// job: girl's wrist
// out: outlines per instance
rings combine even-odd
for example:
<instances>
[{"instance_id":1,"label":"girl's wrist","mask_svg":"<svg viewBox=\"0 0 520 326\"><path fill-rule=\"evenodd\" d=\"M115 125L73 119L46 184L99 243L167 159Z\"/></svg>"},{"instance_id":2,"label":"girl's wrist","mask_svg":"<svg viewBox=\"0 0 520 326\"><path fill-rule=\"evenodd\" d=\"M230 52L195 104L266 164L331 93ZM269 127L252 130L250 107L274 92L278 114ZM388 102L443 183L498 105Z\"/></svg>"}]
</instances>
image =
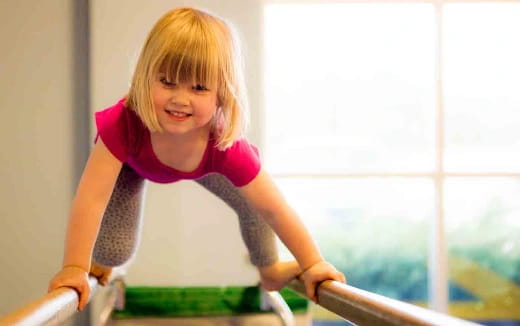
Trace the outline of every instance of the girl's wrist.
<instances>
[{"instance_id":1,"label":"girl's wrist","mask_svg":"<svg viewBox=\"0 0 520 326\"><path fill-rule=\"evenodd\" d=\"M317 258L319 259L314 260L310 263L308 262L304 265L305 264L300 264L301 269L302 271L302 273L304 273L312 267L319 263L326 261L321 257Z\"/></svg>"},{"instance_id":2,"label":"girl's wrist","mask_svg":"<svg viewBox=\"0 0 520 326\"><path fill-rule=\"evenodd\" d=\"M85 268L79 265L71 264L67 264L62 267L62 269L69 268L76 268L82 270L84 272L88 273L88 269Z\"/></svg>"}]
</instances>

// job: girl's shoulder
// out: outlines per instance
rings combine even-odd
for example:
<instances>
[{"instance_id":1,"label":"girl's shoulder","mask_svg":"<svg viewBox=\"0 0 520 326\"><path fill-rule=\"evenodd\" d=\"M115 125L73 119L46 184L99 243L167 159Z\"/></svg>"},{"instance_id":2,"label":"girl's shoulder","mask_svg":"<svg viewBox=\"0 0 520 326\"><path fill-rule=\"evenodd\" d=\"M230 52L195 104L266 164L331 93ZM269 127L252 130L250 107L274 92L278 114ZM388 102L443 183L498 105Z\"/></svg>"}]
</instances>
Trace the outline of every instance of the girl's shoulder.
<instances>
[{"instance_id":1,"label":"girl's shoulder","mask_svg":"<svg viewBox=\"0 0 520 326\"><path fill-rule=\"evenodd\" d=\"M245 137L241 137L233 142L232 145L223 150L220 150L215 146L216 140L210 137L209 144L212 149L214 153L214 157L219 159L226 160L238 160L251 157L258 158L260 154L258 148L252 143L248 141Z\"/></svg>"},{"instance_id":2,"label":"girl's shoulder","mask_svg":"<svg viewBox=\"0 0 520 326\"><path fill-rule=\"evenodd\" d=\"M244 137L237 140L229 147L223 150L214 149L213 163L216 170L225 176L236 186L243 186L250 182L258 173L261 167L259 149Z\"/></svg>"},{"instance_id":3,"label":"girl's shoulder","mask_svg":"<svg viewBox=\"0 0 520 326\"><path fill-rule=\"evenodd\" d=\"M125 106L126 99L124 98L113 105L95 113L95 121L97 129L97 136L101 138L109 150L119 159L124 162L129 154L132 154L137 148L143 133L143 125L135 112Z\"/></svg>"},{"instance_id":4,"label":"girl's shoulder","mask_svg":"<svg viewBox=\"0 0 520 326\"><path fill-rule=\"evenodd\" d=\"M96 123L99 119L101 122L110 121L114 122L121 118L121 116L124 112L126 99L124 98L123 98L113 105L96 112L95 111Z\"/></svg>"},{"instance_id":5,"label":"girl's shoulder","mask_svg":"<svg viewBox=\"0 0 520 326\"><path fill-rule=\"evenodd\" d=\"M241 137L233 142L233 143L230 147L226 149L228 155L234 156L238 156L238 157L246 155L246 156L251 155L253 155L257 157L259 156L259 152L258 148L244 137Z\"/></svg>"}]
</instances>

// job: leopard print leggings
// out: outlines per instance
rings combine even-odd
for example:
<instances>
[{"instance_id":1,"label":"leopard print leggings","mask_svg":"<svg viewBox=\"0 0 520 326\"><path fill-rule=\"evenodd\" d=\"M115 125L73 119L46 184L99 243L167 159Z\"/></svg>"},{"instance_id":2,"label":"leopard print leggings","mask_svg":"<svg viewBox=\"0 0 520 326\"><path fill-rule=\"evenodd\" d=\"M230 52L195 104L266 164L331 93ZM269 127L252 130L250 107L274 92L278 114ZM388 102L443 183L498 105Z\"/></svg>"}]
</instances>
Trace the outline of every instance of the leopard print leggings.
<instances>
[{"instance_id":1,"label":"leopard print leggings","mask_svg":"<svg viewBox=\"0 0 520 326\"><path fill-rule=\"evenodd\" d=\"M144 191L144 179L128 166L124 164L119 175L113 192L105 212L100 228L93 252L93 259L96 263L106 266L119 266L127 262L134 256L139 244L142 220L142 206ZM238 215L240 228L243 240L249 252L251 262L257 266L269 266L278 260L274 234L272 230L267 224L251 207L245 198L241 196L237 190L225 177L218 174L211 174L195 181L227 203Z\"/></svg>"}]
</instances>

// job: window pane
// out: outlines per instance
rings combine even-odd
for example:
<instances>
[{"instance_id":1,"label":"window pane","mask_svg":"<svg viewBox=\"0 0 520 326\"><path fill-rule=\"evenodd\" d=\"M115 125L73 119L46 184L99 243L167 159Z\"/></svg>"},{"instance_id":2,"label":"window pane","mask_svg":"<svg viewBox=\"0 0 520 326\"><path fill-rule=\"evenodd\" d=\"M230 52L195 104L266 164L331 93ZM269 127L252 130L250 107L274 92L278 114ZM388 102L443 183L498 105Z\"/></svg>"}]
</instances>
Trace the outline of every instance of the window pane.
<instances>
[{"instance_id":1,"label":"window pane","mask_svg":"<svg viewBox=\"0 0 520 326\"><path fill-rule=\"evenodd\" d=\"M324 4L320 5L298 4L268 5L265 10L265 59L266 165L272 173L322 172L328 173L382 171L417 171L432 170L434 161L435 85L435 38L434 7L429 4Z\"/></svg>"},{"instance_id":2,"label":"window pane","mask_svg":"<svg viewBox=\"0 0 520 326\"><path fill-rule=\"evenodd\" d=\"M384 178L342 179L280 178L277 182L291 205L297 210L318 243L325 257L343 272L351 285L397 299L426 303L427 299L427 253L428 235L427 222L432 218L433 204L433 184L429 179L415 178ZM281 256L287 258L287 250Z\"/></svg>"},{"instance_id":3,"label":"window pane","mask_svg":"<svg viewBox=\"0 0 520 326\"><path fill-rule=\"evenodd\" d=\"M507 321L515 320L514 325L520 325L520 210L519 202L520 194L520 178L449 178L445 185L447 235L450 259L450 279L456 286L450 290L450 313L465 318L484 321L497 320Z\"/></svg>"},{"instance_id":4,"label":"window pane","mask_svg":"<svg viewBox=\"0 0 520 326\"><path fill-rule=\"evenodd\" d=\"M507 171L516 172L520 171L520 51L520 3L451 4L445 6L444 53L444 78L446 129L446 144L445 167L451 171Z\"/></svg>"}]
</instances>

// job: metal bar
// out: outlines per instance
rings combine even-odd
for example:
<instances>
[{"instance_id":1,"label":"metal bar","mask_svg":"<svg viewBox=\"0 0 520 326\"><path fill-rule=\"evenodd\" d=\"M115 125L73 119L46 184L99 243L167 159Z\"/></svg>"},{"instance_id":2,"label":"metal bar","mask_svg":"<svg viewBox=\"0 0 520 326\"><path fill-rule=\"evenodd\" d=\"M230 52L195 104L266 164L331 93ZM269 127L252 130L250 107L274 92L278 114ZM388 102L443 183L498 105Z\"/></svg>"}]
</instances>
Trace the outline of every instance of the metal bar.
<instances>
[{"instance_id":1,"label":"metal bar","mask_svg":"<svg viewBox=\"0 0 520 326\"><path fill-rule=\"evenodd\" d=\"M440 3L444 4L463 3L470 3L468 4L477 3L519 3L520 0L321 0L318 2L312 2L312 4L411 4L420 4L424 3L429 4ZM264 5L287 4L297 4L308 5L310 1L306 0L262 0Z\"/></svg>"},{"instance_id":2,"label":"metal bar","mask_svg":"<svg viewBox=\"0 0 520 326\"><path fill-rule=\"evenodd\" d=\"M69 319L77 312L78 302L78 295L74 289L64 287L55 290L9 314L0 318L0 326L22 326L45 325L59 325ZM97 279L91 276L89 279L89 284L91 289L90 302L100 288ZM108 286L114 287L114 291L121 291L123 283L121 277L115 277ZM107 315L106 309L102 314ZM114 308L112 304L111 310Z\"/></svg>"},{"instance_id":3,"label":"metal bar","mask_svg":"<svg viewBox=\"0 0 520 326\"><path fill-rule=\"evenodd\" d=\"M373 173L297 173L293 174L287 173L272 173L271 176L278 178L325 178L329 179L331 178L335 179L348 178L375 178L398 177L405 177L416 178L420 177L437 178L438 176L437 172L425 173L404 173L382 172L375 172ZM443 172L441 176L442 178L449 177L520 177L520 173L508 172L476 172L472 173L470 172L466 173L452 172Z\"/></svg>"},{"instance_id":4,"label":"metal bar","mask_svg":"<svg viewBox=\"0 0 520 326\"><path fill-rule=\"evenodd\" d=\"M319 305L343 318L348 321L360 326L370 325L387 326L477 326L478 324L467 321L386 297L334 281L325 281L319 285L317 292ZM288 288L305 297L305 288L302 280L292 280L288 286Z\"/></svg>"},{"instance_id":5,"label":"metal bar","mask_svg":"<svg viewBox=\"0 0 520 326\"><path fill-rule=\"evenodd\" d=\"M279 292L275 291L268 291L264 289L260 285L261 297L261 310L267 310L271 309L279 316L283 326L295 326L295 319L293 314L291 310Z\"/></svg>"}]
</instances>

